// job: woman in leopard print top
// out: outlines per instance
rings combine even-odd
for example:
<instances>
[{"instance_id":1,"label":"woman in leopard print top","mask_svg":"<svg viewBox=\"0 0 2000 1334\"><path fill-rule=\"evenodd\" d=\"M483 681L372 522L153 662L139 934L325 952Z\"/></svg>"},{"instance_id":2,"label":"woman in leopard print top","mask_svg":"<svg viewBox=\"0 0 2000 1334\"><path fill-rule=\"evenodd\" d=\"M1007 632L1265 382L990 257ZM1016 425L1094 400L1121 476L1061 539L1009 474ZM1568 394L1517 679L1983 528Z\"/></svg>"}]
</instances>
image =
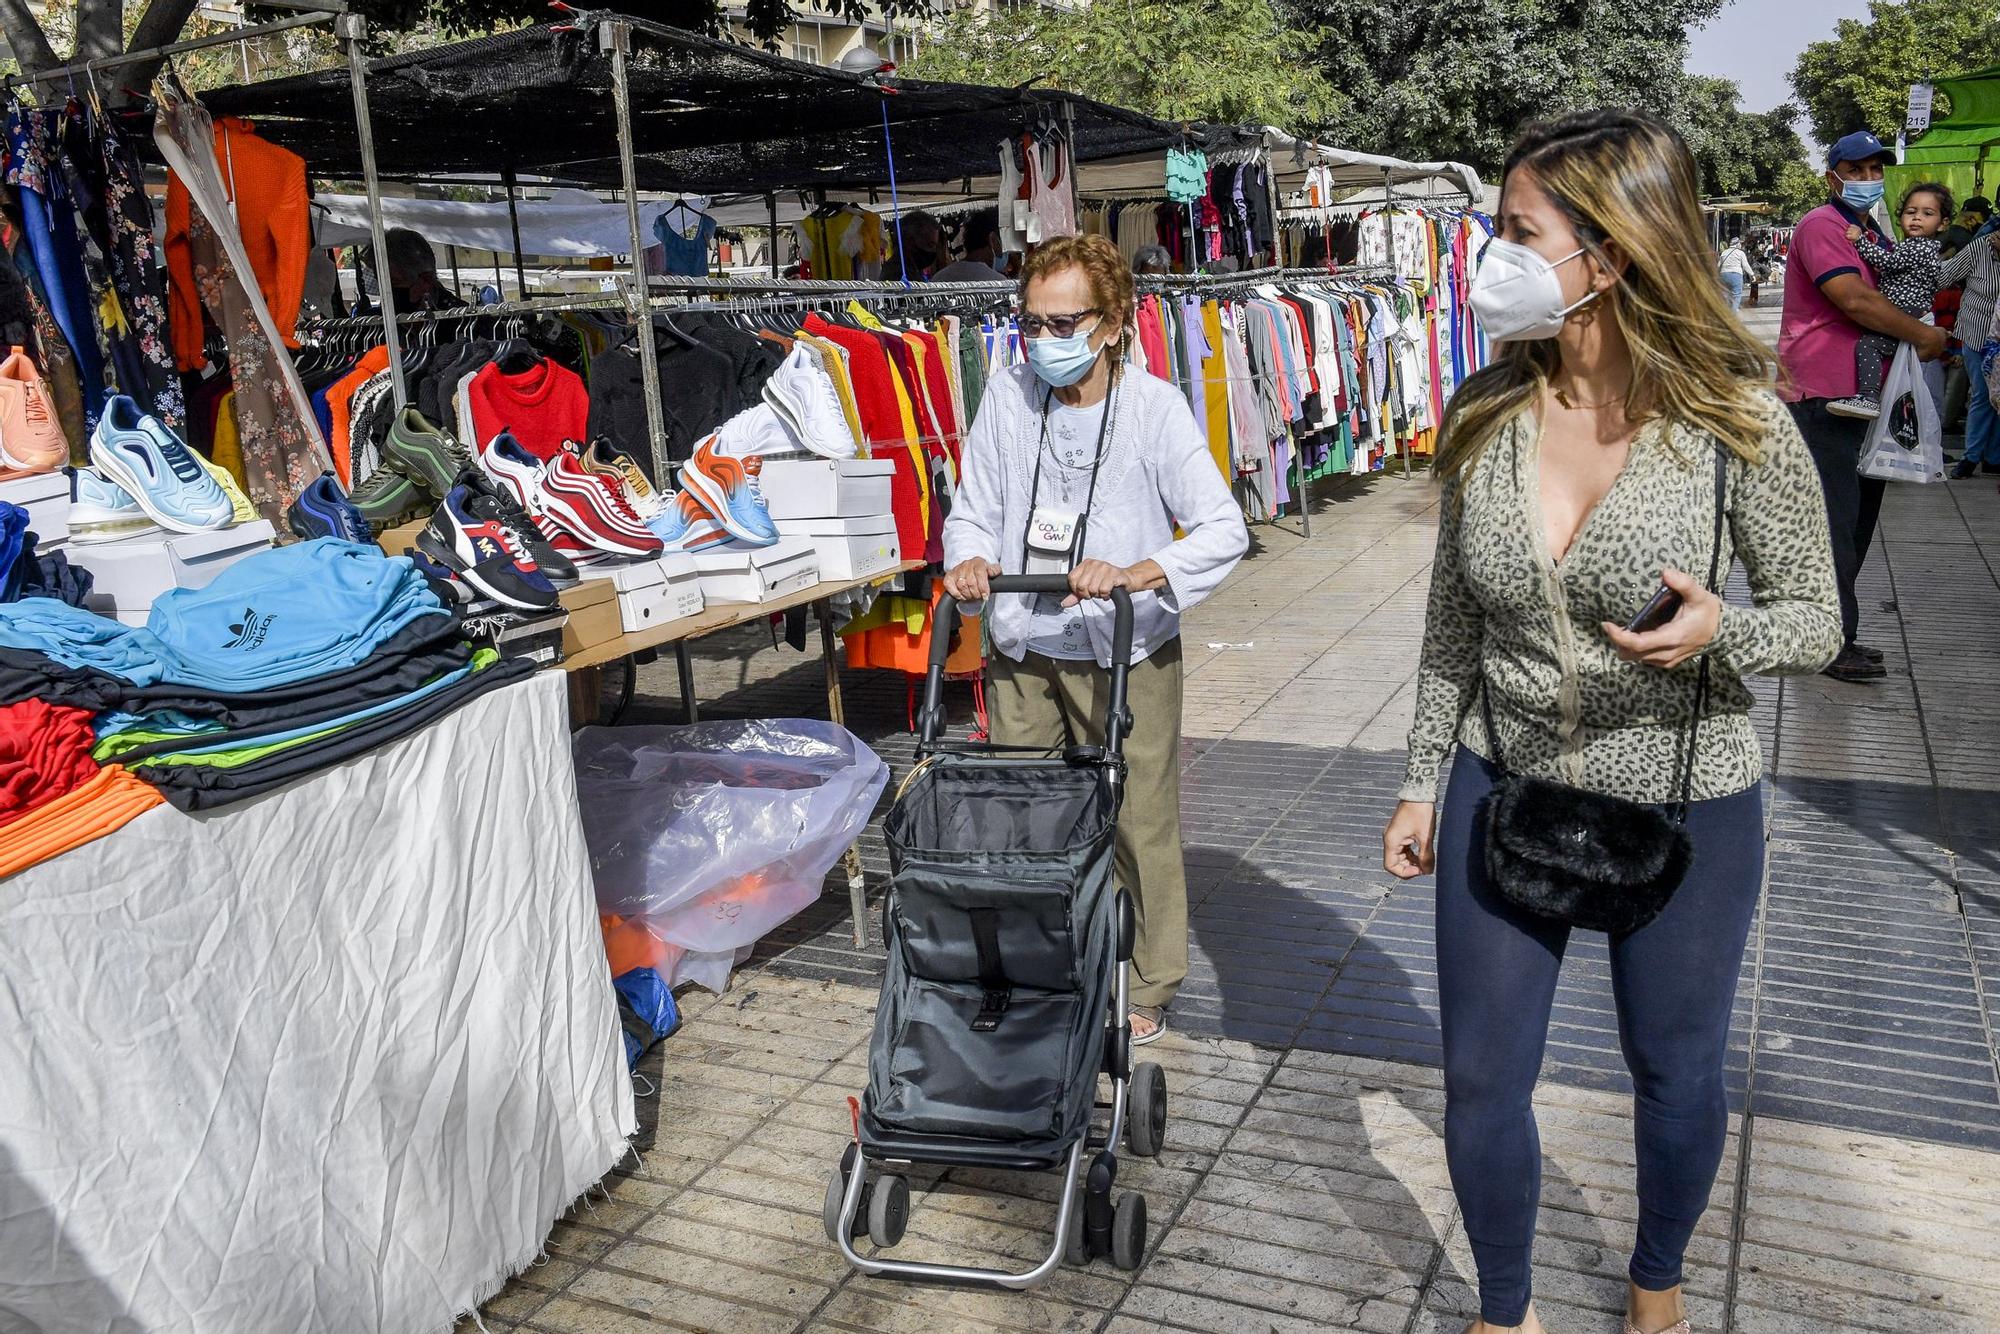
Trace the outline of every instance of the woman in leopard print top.
<instances>
[{"instance_id":1,"label":"woman in leopard print top","mask_svg":"<svg viewBox=\"0 0 2000 1334\"><path fill-rule=\"evenodd\" d=\"M1633 113L1584 112L1530 130L1508 160L1497 235L1474 283L1473 304L1501 349L1493 366L1461 385L1440 435L1442 511L1402 799L1385 834L1385 868L1402 879L1437 870L1436 930L1450 1172L1478 1270L1482 1314L1472 1331L1541 1330L1529 1297L1540 1163L1531 1102L1569 927L1514 906L1488 880L1479 808L1502 772L1496 765L1648 804L1676 800L1700 657L1708 656L1711 686L1692 762L1691 867L1667 906L1650 924L1609 941L1622 1047L1634 1080L1639 1224L1629 1269L1628 1332L1690 1334L1680 1288L1682 1255L1706 1205L1726 1139L1724 1064L1734 990L1762 879L1761 757L1743 674L1819 671L1840 649L1841 630L1826 512L1811 456L1771 389L1773 361L1727 310L1704 245L1693 161L1679 137L1657 120ZM1726 604L1705 586L1714 539L1716 450L1725 451L1721 577L1741 558L1752 604ZM1645 634L1623 630L1663 581L1683 599L1671 621ZM1435 809L1440 767L1458 742L1441 818Z\"/></svg>"}]
</instances>

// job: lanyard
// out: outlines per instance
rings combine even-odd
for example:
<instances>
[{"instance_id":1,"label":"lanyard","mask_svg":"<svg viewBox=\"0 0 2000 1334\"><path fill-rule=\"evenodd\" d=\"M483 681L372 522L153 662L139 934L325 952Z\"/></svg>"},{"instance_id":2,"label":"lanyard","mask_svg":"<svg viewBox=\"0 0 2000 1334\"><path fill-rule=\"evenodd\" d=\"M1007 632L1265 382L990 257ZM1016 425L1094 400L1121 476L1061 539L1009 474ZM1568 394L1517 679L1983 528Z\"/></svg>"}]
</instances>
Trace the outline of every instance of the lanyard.
<instances>
[{"instance_id":1,"label":"lanyard","mask_svg":"<svg viewBox=\"0 0 2000 1334\"><path fill-rule=\"evenodd\" d=\"M1084 507L1078 516L1077 526L1067 553L1072 567L1083 548L1088 520L1115 411L1118 381L1114 380L1105 405L1094 456L1090 464L1090 482ZM1029 513L1023 529L1024 550L1028 545L1034 514L1037 509L1043 457L1049 451L1048 424L1054 392L1051 388L1045 395L1041 413L1040 431L1028 509Z\"/></svg>"}]
</instances>

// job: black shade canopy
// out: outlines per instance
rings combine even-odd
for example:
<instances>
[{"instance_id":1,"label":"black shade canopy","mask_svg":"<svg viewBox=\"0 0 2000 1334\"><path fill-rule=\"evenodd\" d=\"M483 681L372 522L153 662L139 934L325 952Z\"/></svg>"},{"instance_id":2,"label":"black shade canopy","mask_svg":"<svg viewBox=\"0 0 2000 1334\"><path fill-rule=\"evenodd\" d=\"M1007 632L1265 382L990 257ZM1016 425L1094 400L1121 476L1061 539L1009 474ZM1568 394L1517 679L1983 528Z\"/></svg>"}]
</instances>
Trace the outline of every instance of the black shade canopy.
<instances>
[{"instance_id":1,"label":"black shade canopy","mask_svg":"<svg viewBox=\"0 0 2000 1334\"><path fill-rule=\"evenodd\" d=\"M1000 139L1044 123L1072 126L1077 160L1087 163L1158 152L1185 138L1211 147L1236 146L1239 135L1227 127L1179 126L1062 92L901 80L885 91L871 79L628 18L633 39L627 68L640 189L720 194L888 185L882 114L887 107L899 181L941 182L993 173ZM620 187L610 56L598 50L597 25L618 15L577 14L566 26L530 28L370 62L367 81L378 170L391 177L513 171L579 186ZM340 69L215 90L202 97L212 114L254 117L263 135L299 153L318 177L359 177L362 161L348 72Z\"/></svg>"}]
</instances>

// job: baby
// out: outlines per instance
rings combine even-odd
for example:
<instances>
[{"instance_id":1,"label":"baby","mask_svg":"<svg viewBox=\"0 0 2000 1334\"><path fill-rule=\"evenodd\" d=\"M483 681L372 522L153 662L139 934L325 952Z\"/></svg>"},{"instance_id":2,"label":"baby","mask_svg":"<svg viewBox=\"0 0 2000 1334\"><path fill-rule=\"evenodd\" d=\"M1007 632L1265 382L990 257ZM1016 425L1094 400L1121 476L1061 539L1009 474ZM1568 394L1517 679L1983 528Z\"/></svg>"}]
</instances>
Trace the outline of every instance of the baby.
<instances>
[{"instance_id":1,"label":"baby","mask_svg":"<svg viewBox=\"0 0 2000 1334\"><path fill-rule=\"evenodd\" d=\"M1846 237L1877 275L1882 295L1906 314L1921 319L1928 317L1941 284L1940 236L1954 214L1950 190L1938 183L1920 183L1907 189L1901 201L1898 219L1905 239L1891 247L1878 244L1859 226L1849 226ZM1897 338L1872 331L1861 338L1856 351L1857 391L1853 397L1827 403L1829 413L1872 420L1881 414L1880 400L1887 362L1897 349Z\"/></svg>"}]
</instances>

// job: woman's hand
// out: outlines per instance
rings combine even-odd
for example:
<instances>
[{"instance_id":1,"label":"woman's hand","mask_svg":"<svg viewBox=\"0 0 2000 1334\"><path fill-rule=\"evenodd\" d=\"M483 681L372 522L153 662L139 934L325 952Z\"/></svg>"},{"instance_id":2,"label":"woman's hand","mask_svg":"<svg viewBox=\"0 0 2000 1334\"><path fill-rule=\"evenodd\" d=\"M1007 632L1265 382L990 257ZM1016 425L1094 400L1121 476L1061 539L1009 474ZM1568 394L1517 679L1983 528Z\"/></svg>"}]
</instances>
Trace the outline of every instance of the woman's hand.
<instances>
[{"instance_id":1,"label":"woman's hand","mask_svg":"<svg viewBox=\"0 0 2000 1334\"><path fill-rule=\"evenodd\" d=\"M1846 230L1846 238L1851 243L1860 241L1864 234L1863 229L1857 225L1850 225Z\"/></svg>"},{"instance_id":2,"label":"woman's hand","mask_svg":"<svg viewBox=\"0 0 2000 1334\"><path fill-rule=\"evenodd\" d=\"M1672 568L1662 573L1662 581L1683 599L1681 608L1671 620L1656 630L1634 634L1610 622L1603 623L1603 629L1622 660L1669 670L1700 654L1711 643L1720 625L1721 599L1690 576Z\"/></svg>"},{"instance_id":3,"label":"woman's hand","mask_svg":"<svg viewBox=\"0 0 2000 1334\"><path fill-rule=\"evenodd\" d=\"M1399 801L1384 834L1384 868L1392 875L1405 880L1433 872L1435 861L1434 850L1435 804L1431 802Z\"/></svg>"},{"instance_id":4,"label":"woman's hand","mask_svg":"<svg viewBox=\"0 0 2000 1334\"><path fill-rule=\"evenodd\" d=\"M959 603L975 603L984 601L990 594L989 580L1003 572L999 565L983 558L973 558L962 562L945 574L944 582L945 591Z\"/></svg>"},{"instance_id":5,"label":"woman's hand","mask_svg":"<svg viewBox=\"0 0 2000 1334\"><path fill-rule=\"evenodd\" d=\"M1134 590L1138 587L1133 571L1101 560L1087 559L1078 564L1069 574L1071 593L1064 601L1064 607L1076 606L1081 601L1109 598L1113 590L1119 588Z\"/></svg>"}]
</instances>

